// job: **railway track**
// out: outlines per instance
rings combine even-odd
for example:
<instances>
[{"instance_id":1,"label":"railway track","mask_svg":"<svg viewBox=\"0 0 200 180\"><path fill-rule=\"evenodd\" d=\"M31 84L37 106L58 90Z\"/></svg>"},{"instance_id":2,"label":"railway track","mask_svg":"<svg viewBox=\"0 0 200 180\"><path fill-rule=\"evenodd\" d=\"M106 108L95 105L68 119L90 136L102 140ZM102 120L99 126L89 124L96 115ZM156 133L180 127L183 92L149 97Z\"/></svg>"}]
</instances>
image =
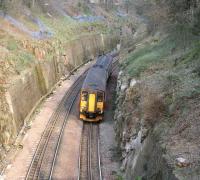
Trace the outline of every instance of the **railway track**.
<instances>
[{"instance_id":1,"label":"railway track","mask_svg":"<svg viewBox=\"0 0 200 180\"><path fill-rule=\"evenodd\" d=\"M117 57L115 57L113 62L112 65L112 72L113 74L118 67L119 63L119 58Z\"/></svg>"},{"instance_id":2,"label":"railway track","mask_svg":"<svg viewBox=\"0 0 200 180\"><path fill-rule=\"evenodd\" d=\"M76 80L76 81L65 95L55 112L52 116L42 136L38 145L35 153L29 168L25 179L27 180L44 179L52 179L55 163L62 136L64 129L64 128L73 105L76 98L77 97L87 72L87 70L86 69L85 73Z\"/></svg>"},{"instance_id":3,"label":"railway track","mask_svg":"<svg viewBox=\"0 0 200 180\"><path fill-rule=\"evenodd\" d=\"M65 95L55 112L50 119L38 145L33 158L26 175L26 180L47 179L52 179L55 164L62 136L64 131L65 125L67 121L73 105L79 93L84 79L88 70L86 70L76 81ZM79 167L79 179L86 179L88 180L97 179L101 180L102 178L100 162L99 143L99 124L94 124L84 123L83 127L81 148L80 152ZM118 60L113 61L113 67L112 71L116 70Z\"/></svg>"},{"instance_id":4,"label":"railway track","mask_svg":"<svg viewBox=\"0 0 200 180\"><path fill-rule=\"evenodd\" d=\"M94 180L92 179L98 180L102 180L101 167L100 160L99 141L99 124L95 123L90 123L84 122L83 126L82 137L81 145L80 150L79 169L79 180Z\"/></svg>"},{"instance_id":5,"label":"railway track","mask_svg":"<svg viewBox=\"0 0 200 180\"><path fill-rule=\"evenodd\" d=\"M99 136L99 124L97 123L92 123L84 122L83 127L82 133L82 137L80 149L79 160L79 180L102 180L101 163L100 157ZM112 74L118 68L119 60L118 58L115 58L112 65Z\"/></svg>"}]
</instances>

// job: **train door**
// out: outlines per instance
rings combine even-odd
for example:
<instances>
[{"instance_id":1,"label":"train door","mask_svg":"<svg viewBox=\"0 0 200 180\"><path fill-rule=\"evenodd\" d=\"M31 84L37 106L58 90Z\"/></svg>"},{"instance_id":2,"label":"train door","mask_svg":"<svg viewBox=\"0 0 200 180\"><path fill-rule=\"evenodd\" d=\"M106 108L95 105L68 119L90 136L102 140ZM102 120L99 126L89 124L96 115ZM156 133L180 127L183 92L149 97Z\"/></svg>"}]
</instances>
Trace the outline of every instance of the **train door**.
<instances>
[{"instance_id":1,"label":"train door","mask_svg":"<svg viewBox=\"0 0 200 180\"><path fill-rule=\"evenodd\" d=\"M89 98L88 107L88 111L93 113L94 112L95 112L96 96L94 93L90 93L92 94L89 94Z\"/></svg>"}]
</instances>

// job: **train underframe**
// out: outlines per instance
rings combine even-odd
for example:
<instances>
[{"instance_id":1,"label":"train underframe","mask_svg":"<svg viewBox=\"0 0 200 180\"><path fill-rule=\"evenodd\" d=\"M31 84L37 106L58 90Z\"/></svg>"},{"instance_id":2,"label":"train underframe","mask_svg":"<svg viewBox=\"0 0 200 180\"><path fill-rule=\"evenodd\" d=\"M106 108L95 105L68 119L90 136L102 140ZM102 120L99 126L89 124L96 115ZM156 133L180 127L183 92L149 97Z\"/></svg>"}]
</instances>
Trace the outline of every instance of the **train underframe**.
<instances>
[{"instance_id":1,"label":"train underframe","mask_svg":"<svg viewBox=\"0 0 200 180\"><path fill-rule=\"evenodd\" d=\"M88 113L86 113L82 114L84 113L80 113L80 119L84 121L91 122L96 122L104 120L103 119L103 114Z\"/></svg>"}]
</instances>

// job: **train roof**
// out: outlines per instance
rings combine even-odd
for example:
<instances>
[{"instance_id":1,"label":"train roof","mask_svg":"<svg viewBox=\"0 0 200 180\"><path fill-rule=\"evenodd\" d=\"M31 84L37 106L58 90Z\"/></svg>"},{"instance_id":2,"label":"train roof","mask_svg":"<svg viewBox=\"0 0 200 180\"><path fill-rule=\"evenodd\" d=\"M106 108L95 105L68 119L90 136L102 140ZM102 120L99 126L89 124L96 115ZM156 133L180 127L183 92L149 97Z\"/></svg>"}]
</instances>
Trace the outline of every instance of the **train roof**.
<instances>
[{"instance_id":1,"label":"train roof","mask_svg":"<svg viewBox=\"0 0 200 180\"><path fill-rule=\"evenodd\" d=\"M106 87L108 72L109 69L112 62L112 56L110 56L106 55L98 58L96 63L92 66L88 72L88 73L85 79L83 84L82 89L86 89L97 90L105 91Z\"/></svg>"},{"instance_id":2,"label":"train roof","mask_svg":"<svg viewBox=\"0 0 200 180\"><path fill-rule=\"evenodd\" d=\"M111 63L113 59L111 55L106 55L102 56L98 58L96 63L94 63L96 64L92 66L99 66L107 70L111 64Z\"/></svg>"},{"instance_id":3,"label":"train roof","mask_svg":"<svg viewBox=\"0 0 200 180\"><path fill-rule=\"evenodd\" d=\"M92 67L90 71L88 73L84 81L82 88L83 89L100 90L104 91L106 87L106 83L107 79L106 75L107 75L105 70L104 69L94 68Z\"/></svg>"}]
</instances>

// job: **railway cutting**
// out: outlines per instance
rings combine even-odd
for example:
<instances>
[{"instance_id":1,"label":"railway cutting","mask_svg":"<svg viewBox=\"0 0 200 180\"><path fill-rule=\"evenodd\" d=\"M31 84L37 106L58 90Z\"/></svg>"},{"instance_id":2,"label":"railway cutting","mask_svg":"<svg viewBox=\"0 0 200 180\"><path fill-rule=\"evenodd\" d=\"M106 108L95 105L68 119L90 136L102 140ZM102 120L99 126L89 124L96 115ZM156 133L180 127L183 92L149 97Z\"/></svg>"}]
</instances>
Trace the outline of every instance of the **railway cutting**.
<instances>
[{"instance_id":1,"label":"railway cutting","mask_svg":"<svg viewBox=\"0 0 200 180\"><path fill-rule=\"evenodd\" d=\"M39 179L53 179L54 169L59 149L66 123L68 119L73 106L79 94L84 80L87 75L88 71L87 69L75 82L69 90L65 95L55 112L51 118L47 126L39 143L33 158L26 176L26 180ZM101 166L101 162L99 146L99 124L96 122L83 122L82 138L81 140L79 160L79 179L87 179L91 180L96 179L102 180ZM112 63L112 67L111 74L115 70L118 61L116 59Z\"/></svg>"}]
</instances>

